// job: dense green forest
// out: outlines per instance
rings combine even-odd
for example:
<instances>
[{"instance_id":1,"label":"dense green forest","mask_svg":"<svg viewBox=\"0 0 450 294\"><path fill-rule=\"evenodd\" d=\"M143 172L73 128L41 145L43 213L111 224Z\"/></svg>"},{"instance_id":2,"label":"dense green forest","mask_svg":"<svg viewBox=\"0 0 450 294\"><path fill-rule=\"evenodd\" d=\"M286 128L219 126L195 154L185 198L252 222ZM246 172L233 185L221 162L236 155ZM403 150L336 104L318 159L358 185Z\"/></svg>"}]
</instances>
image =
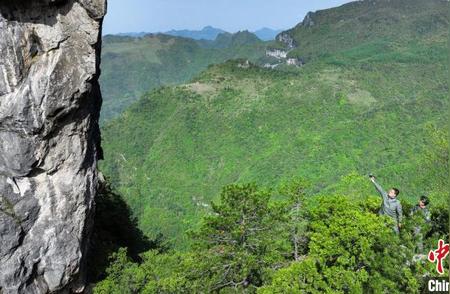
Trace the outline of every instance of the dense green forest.
<instances>
[{"instance_id":1,"label":"dense green forest","mask_svg":"<svg viewBox=\"0 0 450 294\"><path fill-rule=\"evenodd\" d=\"M345 194L314 195L307 193L310 183L301 179L291 179L280 184L277 189L260 188L254 184L230 185L223 188L219 200L212 205L211 213L204 217L199 228L189 234L194 246L188 251L173 250L158 241L146 248L152 248L133 260L127 248L121 248L111 255L111 263L106 271L106 277L94 287L94 293L232 293L420 293L424 286L424 277L434 276L435 265L428 262L418 249L418 235L414 233L417 226L421 226L424 248L435 248L436 241L440 238L448 240L448 214L447 205L434 204L431 209L431 223L426 223L422 215L406 216L400 235L394 234L391 219L378 215L380 199L372 196L355 198L344 180L341 184L343 189L350 190ZM440 149L441 154L434 154L440 161L448 149ZM404 204L405 211L410 211L412 205ZM137 244L130 243L134 251Z\"/></svg>"},{"instance_id":2,"label":"dense green forest","mask_svg":"<svg viewBox=\"0 0 450 294\"><path fill-rule=\"evenodd\" d=\"M233 34L226 33L220 34L215 41L201 40L196 40L159 34L155 35L151 34L139 37L108 35L103 38L102 53L102 74L100 79L103 96L103 104L101 116L102 123L117 116L128 106L137 100L144 93L159 86L179 84L188 81L211 64L222 62L231 58L246 58L255 61L263 56L265 52L265 43L258 39L254 34L244 31Z\"/></svg>"},{"instance_id":3,"label":"dense green forest","mask_svg":"<svg viewBox=\"0 0 450 294\"><path fill-rule=\"evenodd\" d=\"M322 10L308 15L302 23L284 33L291 38L296 46L289 54L292 57L301 57L308 60L334 52L353 49L354 53L358 50L358 46L371 40L386 41L378 43L380 47L372 47L372 54L376 54L378 50L384 49L384 54L401 58L414 58L414 55L402 55L402 50L408 51L405 46L416 52L422 50L421 46L413 48L418 43L423 46L427 46L440 38L443 42L447 37L448 13L448 1L440 0L423 1L419 0L397 0L393 1L379 0L365 0L352 2L333 9Z\"/></svg>"},{"instance_id":4,"label":"dense green forest","mask_svg":"<svg viewBox=\"0 0 450 294\"><path fill-rule=\"evenodd\" d=\"M370 172L378 174L383 184L401 186L403 200L411 201L423 193L430 193L428 170L422 162L423 156L433 143L430 139L432 128L441 128L446 121L441 109L447 109L446 64L436 63L395 62L391 60L351 65L337 65L332 61L305 65L299 73L282 73L258 68L242 69L234 62L212 67L190 84L177 87L161 88L145 96L118 118L103 128L103 146L107 160L102 164L102 169L113 185L125 198L139 220L140 226L146 233L156 236L160 233L180 243L186 229L193 227L204 213L209 211L207 204L216 197L222 186L229 183L254 181L263 185L272 185L287 177L301 176L314 183L312 191L326 193L337 190L334 186L340 179L355 175L362 176ZM365 193L373 192L370 187L366 187Z\"/></svg>"},{"instance_id":5,"label":"dense green forest","mask_svg":"<svg viewBox=\"0 0 450 294\"><path fill-rule=\"evenodd\" d=\"M114 253L106 274L93 275L103 279L94 290L98 293L363 293L419 293L424 276L432 275L434 265L423 260L413 261L418 252L414 227L421 224L427 250L435 247L439 237L448 240L448 146L446 125L448 121L448 2L439 0L427 1L407 0L355 2L309 15L303 23L284 33L295 41L296 48L288 53L307 62L301 67L282 66L277 70L265 69L244 59L233 60L210 66L185 84L161 87L145 94L116 118L104 124L102 131L105 159L100 168L111 185L99 199L116 203L123 197L131 226L136 225L131 244L123 240L97 244ZM392 232L390 220L377 214L381 201L367 176L374 173L384 187L398 186L406 217L400 236ZM419 216L409 217L409 210L423 193L431 198L432 222L425 225ZM100 217L114 218L114 211L108 211ZM285 44L272 45L282 48Z\"/></svg>"},{"instance_id":6,"label":"dense green forest","mask_svg":"<svg viewBox=\"0 0 450 294\"><path fill-rule=\"evenodd\" d=\"M367 178L353 176L341 180L336 187L339 192L320 195L311 193L311 183L301 178L295 178L283 181L276 187L263 188L253 184L232 184L223 188L217 201L213 203L210 212L204 217L198 229L190 231L189 236L192 243L190 250L176 250L161 237L149 241L137 228L129 209L122 201L120 195L114 193L109 186L103 186L97 200L97 210L91 255L89 259L90 278L95 282L100 279L94 289L94 293L246 293L420 293L424 286L424 277L435 276L435 265L426 261L424 251L420 251L418 244L422 239L425 250L434 249L439 238L448 240L448 214L447 203L435 201L430 205L431 222L427 223L421 214L410 215L411 203L402 201L406 217L400 235L393 234L391 219L378 215L380 196L365 195L362 187L367 185ZM448 179L448 137L446 133L434 130L431 139L435 145L426 152L424 164L433 171L432 191L447 200L449 196L445 184ZM111 253L109 265L105 272L107 253ZM421 229L421 236L415 233L418 225Z\"/></svg>"}]
</instances>

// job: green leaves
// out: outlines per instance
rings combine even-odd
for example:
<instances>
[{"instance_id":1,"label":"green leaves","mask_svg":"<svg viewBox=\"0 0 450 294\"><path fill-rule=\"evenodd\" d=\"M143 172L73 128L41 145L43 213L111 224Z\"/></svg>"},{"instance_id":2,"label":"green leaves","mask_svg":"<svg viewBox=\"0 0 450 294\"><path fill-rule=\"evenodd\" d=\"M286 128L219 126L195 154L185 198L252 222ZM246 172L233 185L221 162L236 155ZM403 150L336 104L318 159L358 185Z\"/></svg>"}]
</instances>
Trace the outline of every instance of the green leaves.
<instances>
[{"instance_id":1,"label":"green leaves","mask_svg":"<svg viewBox=\"0 0 450 294\"><path fill-rule=\"evenodd\" d=\"M212 204L212 212L203 218L200 228L191 234L193 246L188 252L164 252L153 250L141 254L141 263L133 263L127 256L126 250L121 249L112 256L112 262L107 271L107 278L96 286L96 293L278 293L419 293L421 278L433 269L431 265L413 261L417 239L417 226L421 226L422 240L426 245L440 237L445 238L443 229L439 225L443 221L448 221L448 214L444 208L432 208L432 223L426 224L420 214L412 216L407 215L400 236L392 231L392 219L377 214L380 199L358 195L310 195L308 191L309 184L300 177L282 184L276 193L271 190L260 188L255 184L229 185L223 188L218 201ZM352 182L359 177L350 176L342 180ZM405 212L409 210L405 205Z\"/></svg>"},{"instance_id":2,"label":"green leaves","mask_svg":"<svg viewBox=\"0 0 450 294\"><path fill-rule=\"evenodd\" d=\"M94 293L99 294L119 294L121 293L126 294L139 292L145 284L145 276L141 268L135 263L131 262L127 255L127 251L125 248L121 248L117 253L114 253L111 257L112 262L106 271L108 278L97 284Z\"/></svg>"},{"instance_id":3,"label":"green leaves","mask_svg":"<svg viewBox=\"0 0 450 294\"><path fill-rule=\"evenodd\" d=\"M412 272L405 266L407 259L404 248L398 238L392 231L390 221L373 213L366 204L353 197L339 196L321 196L308 200L316 203L309 205L308 213L309 227L306 232L310 239L308 246L309 248L306 259L294 262L288 267L279 271L275 274L271 285L262 288L260 293L290 293L298 291L304 293L379 293L384 292L395 293L407 288L410 282L408 279L412 276Z\"/></svg>"},{"instance_id":4,"label":"green leaves","mask_svg":"<svg viewBox=\"0 0 450 294\"><path fill-rule=\"evenodd\" d=\"M208 274L208 278L205 282L207 291L218 291L225 288L233 288L237 290L250 289L260 286L267 277L265 272L270 269L273 264L280 262L283 258L277 250L277 244L273 242L273 235L274 229L277 225L277 221L269 205L271 195L270 191L259 189L254 183L244 185L231 185L223 188L219 203L213 205L213 213L205 218L203 225L199 232L195 235L196 245L200 259L205 261L205 270Z\"/></svg>"}]
</instances>

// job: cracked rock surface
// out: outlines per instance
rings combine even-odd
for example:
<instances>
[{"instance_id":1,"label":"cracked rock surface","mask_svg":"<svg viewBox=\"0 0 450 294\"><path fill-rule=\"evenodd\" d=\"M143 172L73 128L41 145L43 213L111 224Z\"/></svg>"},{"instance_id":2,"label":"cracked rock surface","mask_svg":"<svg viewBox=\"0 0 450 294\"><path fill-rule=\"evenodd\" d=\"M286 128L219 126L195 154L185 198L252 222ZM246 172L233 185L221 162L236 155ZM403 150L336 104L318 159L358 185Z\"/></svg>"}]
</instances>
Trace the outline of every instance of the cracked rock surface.
<instances>
[{"instance_id":1,"label":"cracked rock surface","mask_svg":"<svg viewBox=\"0 0 450 294\"><path fill-rule=\"evenodd\" d=\"M98 120L101 103L101 96L98 83L101 27L102 19L106 11L105 0L0 0L0 293L38 293L82 291L84 286L83 268L92 220L94 198L97 187L97 160L101 158L100 139Z\"/></svg>"}]
</instances>

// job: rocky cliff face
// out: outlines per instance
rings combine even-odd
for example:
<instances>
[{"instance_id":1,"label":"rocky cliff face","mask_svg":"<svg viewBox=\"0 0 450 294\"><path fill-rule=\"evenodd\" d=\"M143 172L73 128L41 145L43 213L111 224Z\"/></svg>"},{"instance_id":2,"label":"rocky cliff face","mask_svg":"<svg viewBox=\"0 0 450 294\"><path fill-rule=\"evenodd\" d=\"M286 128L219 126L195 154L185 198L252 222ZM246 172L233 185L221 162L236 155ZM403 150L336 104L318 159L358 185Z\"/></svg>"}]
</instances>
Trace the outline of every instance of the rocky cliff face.
<instances>
[{"instance_id":1,"label":"rocky cliff face","mask_svg":"<svg viewBox=\"0 0 450 294\"><path fill-rule=\"evenodd\" d=\"M296 47L296 44L293 38L289 35L289 31L287 32L283 32L278 35L277 34L276 40L279 42L284 44L288 50L292 49Z\"/></svg>"},{"instance_id":2,"label":"rocky cliff face","mask_svg":"<svg viewBox=\"0 0 450 294\"><path fill-rule=\"evenodd\" d=\"M98 121L101 99L98 83L101 23L106 9L105 0L0 0L0 257L0 293L41 293L63 291L81 291L83 286L83 267L93 212L93 201L97 186L96 164L101 155Z\"/></svg>"},{"instance_id":3,"label":"rocky cliff face","mask_svg":"<svg viewBox=\"0 0 450 294\"><path fill-rule=\"evenodd\" d=\"M311 27L315 25L314 19L315 15L315 13L313 12L308 12L301 24L303 26L307 27Z\"/></svg>"}]
</instances>

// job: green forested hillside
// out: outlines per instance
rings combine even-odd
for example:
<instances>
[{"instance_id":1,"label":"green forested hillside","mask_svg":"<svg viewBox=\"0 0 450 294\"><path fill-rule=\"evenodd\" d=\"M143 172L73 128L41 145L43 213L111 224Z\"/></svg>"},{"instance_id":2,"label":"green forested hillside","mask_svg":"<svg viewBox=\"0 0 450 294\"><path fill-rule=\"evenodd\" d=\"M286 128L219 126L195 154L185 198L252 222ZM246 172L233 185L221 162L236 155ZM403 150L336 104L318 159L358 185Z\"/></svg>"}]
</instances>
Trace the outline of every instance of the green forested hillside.
<instances>
[{"instance_id":1,"label":"green forested hillside","mask_svg":"<svg viewBox=\"0 0 450 294\"><path fill-rule=\"evenodd\" d=\"M159 86L177 84L188 81L211 64L223 62L228 59L241 57L256 60L264 55L266 45L253 34L246 32L239 32L235 34L226 34L220 35L217 41L198 41L190 39L159 34L140 37L116 36L109 35L103 38L102 59L102 73L100 81L103 95L103 104L101 118L102 122L106 121L117 116L128 106L146 92Z\"/></svg>"},{"instance_id":2,"label":"green forested hillside","mask_svg":"<svg viewBox=\"0 0 450 294\"><path fill-rule=\"evenodd\" d=\"M105 159L100 167L116 192L124 197L143 232L155 241L151 250L132 260L136 250L135 244L114 254L105 278L94 290L99 293L421 293L425 276L436 276L435 265L426 260L427 251L435 247L439 238L448 240L448 129L448 30L447 1L370 0L360 1L317 13L289 32L295 39L296 47L289 54L307 61L302 67L279 66L276 70L265 69L241 59L210 66L185 84L158 88L145 94L120 115L103 126L102 133ZM385 188L398 187L405 217L399 235L393 233L393 220L377 214L381 200L366 176L372 172ZM422 215L409 215L410 210L422 193L430 197L431 221L426 222ZM222 42L227 43L227 35L222 35Z\"/></svg>"},{"instance_id":3,"label":"green forested hillside","mask_svg":"<svg viewBox=\"0 0 450 294\"><path fill-rule=\"evenodd\" d=\"M354 48L366 43L378 43L381 48L374 47L372 53L381 50L388 54L396 54L410 46L414 46L419 42L426 46L430 43L446 40L447 32L444 28L448 27L448 0L432 0L428 1L418 0L366 0L352 2L335 8L309 13L302 22L292 29L282 33L286 40L292 39L297 47L288 54L293 57L301 57L307 60L316 57Z\"/></svg>"},{"instance_id":4,"label":"green forested hillside","mask_svg":"<svg viewBox=\"0 0 450 294\"><path fill-rule=\"evenodd\" d=\"M336 190L335 184L343 178L359 176L372 172L380 176L384 185L397 185L402 189L402 200L411 201L420 194L431 192L427 175L428 168L422 162L426 152L431 146L431 124L441 128L446 118L443 111L448 105L447 65L446 61L447 43L444 37L447 26L443 23L432 36L422 39L399 40L395 42L371 40L346 50L330 53L288 73L263 69L258 67L242 68L243 62L236 61L210 67L189 83L181 86L161 88L145 95L122 115L103 128L104 147L106 159L101 168L125 198L138 217L141 228L151 235L161 232L170 238L182 240L184 230L194 227L224 184L253 181L265 185L273 185L286 178L300 176L313 182L313 192L326 193ZM373 192L368 185L363 191L369 193ZM392 30L402 29L396 25Z\"/></svg>"}]
</instances>

